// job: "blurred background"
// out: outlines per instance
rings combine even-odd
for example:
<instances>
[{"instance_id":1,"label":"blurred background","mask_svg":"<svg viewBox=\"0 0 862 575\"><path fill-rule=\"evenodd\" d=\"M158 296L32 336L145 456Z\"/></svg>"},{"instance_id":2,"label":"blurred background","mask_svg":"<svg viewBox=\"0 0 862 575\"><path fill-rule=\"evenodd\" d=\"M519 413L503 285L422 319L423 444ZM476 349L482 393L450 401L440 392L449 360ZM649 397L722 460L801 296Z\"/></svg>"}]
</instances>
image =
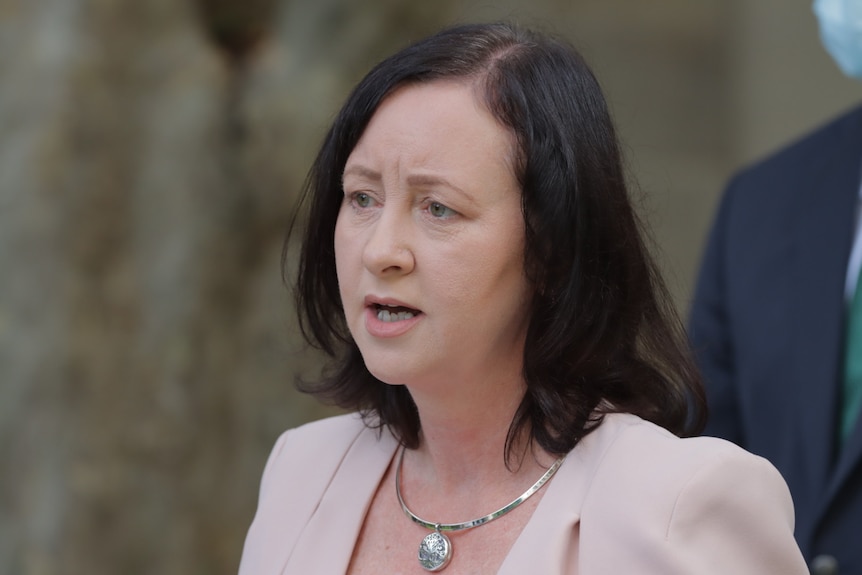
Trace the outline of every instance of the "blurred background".
<instances>
[{"instance_id":1,"label":"blurred background","mask_svg":"<svg viewBox=\"0 0 862 575\"><path fill-rule=\"evenodd\" d=\"M640 207L653 230L658 255L681 313L686 314L696 267L719 194L731 173L857 102L862 86L844 78L820 45L815 19L807 0L557 0L408 2L395 0L0 0L0 574L235 574L244 536L255 509L259 478L270 447L281 430L328 412L292 389L296 373L316 374L320 360L300 344L287 290L278 269L285 229L299 188L326 127L351 86L380 58L447 23L506 18L567 36L583 51L602 82L619 128Z\"/></svg>"}]
</instances>

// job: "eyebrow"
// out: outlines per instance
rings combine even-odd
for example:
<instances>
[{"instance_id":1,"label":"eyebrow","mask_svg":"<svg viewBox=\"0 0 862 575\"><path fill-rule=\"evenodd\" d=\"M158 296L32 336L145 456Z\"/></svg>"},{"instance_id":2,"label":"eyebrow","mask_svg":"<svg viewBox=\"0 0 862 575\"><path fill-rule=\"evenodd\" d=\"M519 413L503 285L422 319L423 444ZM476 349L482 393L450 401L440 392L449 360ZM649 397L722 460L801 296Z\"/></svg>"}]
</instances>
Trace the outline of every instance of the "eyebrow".
<instances>
[{"instance_id":1,"label":"eyebrow","mask_svg":"<svg viewBox=\"0 0 862 575\"><path fill-rule=\"evenodd\" d=\"M432 187L442 186L454 191L472 203L476 203L473 197L462 188L456 185L444 177L432 174L423 174L422 173L409 175L406 182L408 186L413 188ZM382 181L382 176L379 172L361 165L354 165L346 168L343 173L342 178L342 183L346 177L360 177L374 183L378 183Z\"/></svg>"},{"instance_id":2,"label":"eyebrow","mask_svg":"<svg viewBox=\"0 0 862 575\"><path fill-rule=\"evenodd\" d=\"M412 187L434 187L439 186L446 187L461 194L469 199L472 199L468 193L461 188L445 178L440 176L429 174L412 174L407 177L407 184Z\"/></svg>"},{"instance_id":3,"label":"eyebrow","mask_svg":"<svg viewBox=\"0 0 862 575\"><path fill-rule=\"evenodd\" d=\"M350 166L345 169L342 175L342 183L347 176L354 176L363 178L374 182L378 182L382 181L382 175L378 172L363 166L355 166Z\"/></svg>"}]
</instances>

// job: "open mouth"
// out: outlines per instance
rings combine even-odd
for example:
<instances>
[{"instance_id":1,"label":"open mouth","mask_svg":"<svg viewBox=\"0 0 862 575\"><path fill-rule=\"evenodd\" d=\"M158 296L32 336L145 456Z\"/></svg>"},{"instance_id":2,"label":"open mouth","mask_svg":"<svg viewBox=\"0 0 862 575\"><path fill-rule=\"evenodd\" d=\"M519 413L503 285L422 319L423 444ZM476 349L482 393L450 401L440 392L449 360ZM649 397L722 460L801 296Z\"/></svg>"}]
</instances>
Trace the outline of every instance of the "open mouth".
<instances>
[{"instance_id":1,"label":"open mouth","mask_svg":"<svg viewBox=\"0 0 862 575\"><path fill-rule=\"evenodd\" d=\"M378 320L385 322L393 322L402 321L413 318L421 312L417 310L401 306L393 306L378 304L374 304L373 308L376 310L376 316Z\"/></svg>"}]
</instances>

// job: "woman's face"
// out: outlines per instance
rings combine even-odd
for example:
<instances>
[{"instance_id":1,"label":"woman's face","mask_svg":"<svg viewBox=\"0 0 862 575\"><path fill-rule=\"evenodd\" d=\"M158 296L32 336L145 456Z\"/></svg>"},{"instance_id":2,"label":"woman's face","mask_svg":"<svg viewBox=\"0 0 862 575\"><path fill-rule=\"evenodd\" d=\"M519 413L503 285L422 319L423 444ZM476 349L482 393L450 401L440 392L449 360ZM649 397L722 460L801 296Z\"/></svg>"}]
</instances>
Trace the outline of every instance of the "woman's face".
<instances>
[{"instance_id":1,"label":"woman's face","mask_svg":"<svg viewBox=\"0 0 862 575\"><path fill-rule=\"evenodd\" d=\"M385 383L419 385L443 381L454 386L475 378L521 380L520 372L531 290L524 274L524 224L520 204L520 190L513 172L514 139L478 101L470 84L444 81L400 87L380 105L346 163L343 178L344 198L335 227L335 250L339 285L347 324L370 372Z\"/></svg>"}]
</instances>

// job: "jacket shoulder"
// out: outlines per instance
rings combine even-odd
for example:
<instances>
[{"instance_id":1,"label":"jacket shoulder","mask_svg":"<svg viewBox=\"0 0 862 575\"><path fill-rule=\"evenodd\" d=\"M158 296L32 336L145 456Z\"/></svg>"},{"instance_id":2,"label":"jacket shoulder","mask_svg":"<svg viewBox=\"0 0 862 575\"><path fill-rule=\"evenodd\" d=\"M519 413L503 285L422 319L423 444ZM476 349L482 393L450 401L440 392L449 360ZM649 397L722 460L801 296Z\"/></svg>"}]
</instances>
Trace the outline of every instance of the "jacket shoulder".
<instances>
[{"instance_id":1,"label":"jacket shoulder","mask_svg":"<svg viewBox=\"0 0 862 575\"><path fill-rule=\"evenodd\" d=\"M597 466L582 509L581 524L581 544L595 562L614 561L649 564L648 573L806 573L805 565L793 537L793 506L787 486L778 472L768 461L722 439L703 437L682 439L653 424L631 415L609 415L596 432L604 434L605 450ZM783 566L775 571L769 571L769 565Z\"/></svg>"},{"instance_id":2,"label":"jacket shoulder","mask_svg":"<svg viewBox=\"0 0 862 575\"><path fill-rule=\"evenodd\" d=\"M827 159L837 148L845 146L855 146L862 137L862 104L826 122L737 172L732 180L757 179L761 176L766 177L773 177L780 172L792 178L795 172L811 169L819 158Z\"/></svg>"},{"instance_id":3,"label":"jacket shoulder","mask_svg":"<svg viewBox=\"0 0 862 575\"><path fill-rule=\"evenodd\" d=\"M663 428L631 414L609 414L594 433L599 434L599 443L605 445L604 453L596 471L596 475L608 475L619 477L618 481L630 481L639 484L638 492L643 493L643 488L654 483L656 489L672 492L678 490L691 474L696 473L701 467L732 460L738 460L751 465L769 464L764 460L723 439L708 437L680 438ZM630 469L636 469L637 473L633 475ZM600 482L596 485L601 485L607 482Z\"/></svg>"},{"instance_id":4,"label":"jacket shoulder","mask_svg":"<svg viewBox=\"0 0 862 575\"><path fill-rule=\"evenodd\" d=\"M274 475L278 476L299 470L307 471L309 467L325 470L330 470L337 466L360 435L364 433L375 433L373 429L368 428L360 416L354 413L350 413L313 421L283 432L276 442L270 454L264 473L264 479ZM267 487L265 480L261 488Z\"/></svg>"},{"instance_id":5,"label":"jacket shoulder","mask_svg":"<svg viewBox=\"0 0 862 575\"><path fill-rule=\"evenodd\" d=\"M304 442L310 440L317 440L321 441L334 440L350 441L348 439L368 428L357 413L349 413L312 421L286 431L281 435L291 441Z\"/></svg>"},{"instance_id":6,"label":"jacket shoulder","mask_svg":"<svg viewBox=\"0 0 862 575\"><path fill-rule=\"evenodd\" d=\"M601 523L613 524L612 515L619 514L618 520L623 522L625 516L631 516L625 523L633 527L639 520L644 533L652 531L662 537L669 533L682 502L695 505L726 504L729 500L743 494L733 486L739 482L755 490L767 489L775 493L783 510L781 519L793 524L792 504L786 483L771 463L726 440L710 437L679 438L663 428L632 415L620 414L608 416L598 431L606 435L604 453L596 468L584 505L584 520L589 521L591 511L602 514Z\"/></svg>"}]
</instances>

